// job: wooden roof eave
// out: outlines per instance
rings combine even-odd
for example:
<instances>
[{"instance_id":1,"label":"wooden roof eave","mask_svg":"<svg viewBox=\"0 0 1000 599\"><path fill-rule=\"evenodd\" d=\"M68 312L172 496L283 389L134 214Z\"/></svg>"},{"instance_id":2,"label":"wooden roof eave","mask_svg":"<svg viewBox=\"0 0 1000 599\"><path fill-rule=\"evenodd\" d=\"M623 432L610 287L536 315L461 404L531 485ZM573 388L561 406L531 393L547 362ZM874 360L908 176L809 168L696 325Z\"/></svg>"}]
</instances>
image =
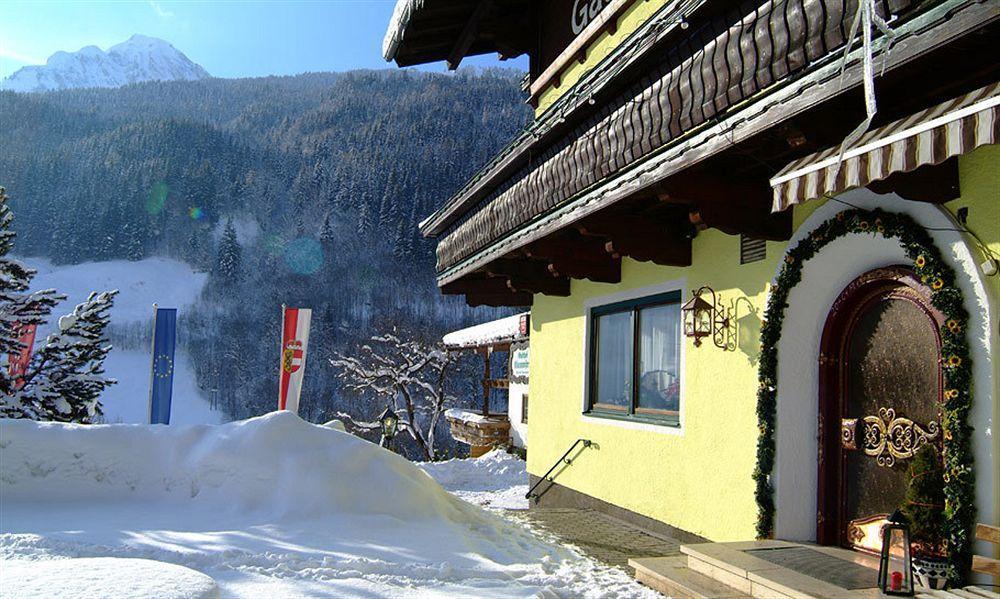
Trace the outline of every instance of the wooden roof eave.
<instances>
[{"instance_id":1,"label":"wooden roof eave","mask_svg":"<svg viewBox=\"0 0 1000 599\"><path fill-rule=\"evenodd\" d=\"M547 146L572 127L575 120L588 108L592 110L591 99L606 92L628 68L645 58L651 51L680 30L680 15L692 15L711 0L696 0L681 7L674 3L668 3L571 87L524 131L508 144L484 166L454 195L436 211L419 223L420 232L426 237L437 237L451 224L487 195L498 185L527 163L531 154ZM632 54L631 44L640 42L641 47ZM657 28L656 22L667 21L668 27ZM577 93L582 89L588 90L586 96ZM613 64L616 68L613 74L609 69Z\"/></svg>"},{"instance_id":2,"label":"wooden roof eave","mask_svg":"<svg viewBox=\"0 0 1000 599\"><path fill-rule=\"evenodd\" d=\"M707 158L723 151L848 90L861 86L861 69L849 68L841 75L841 61L832 59L807 75L773 87L717 122L704 125L565 202L556 209L516 230L438 273L438 285L444 288L493 262L616 203L650 188L672 175L676 175ZM890 71L997 18L990 8L978 2L946 2L907 23L886 59L886 71ZM857 48L849 54L849 64L860 64L861 49Z\"/></svg>"}]
</instances>

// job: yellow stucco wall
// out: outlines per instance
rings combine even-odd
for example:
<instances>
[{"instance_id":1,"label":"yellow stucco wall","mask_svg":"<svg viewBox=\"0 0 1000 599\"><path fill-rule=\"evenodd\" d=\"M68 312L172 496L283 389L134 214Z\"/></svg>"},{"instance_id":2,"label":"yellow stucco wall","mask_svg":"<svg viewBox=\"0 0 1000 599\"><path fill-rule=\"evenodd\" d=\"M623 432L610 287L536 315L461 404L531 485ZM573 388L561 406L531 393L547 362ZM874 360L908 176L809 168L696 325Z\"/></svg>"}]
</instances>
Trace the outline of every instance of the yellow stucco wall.
<instances>
[{"instance_id":1,"label":"yellow stucco wall","mask_svg":"<svg viewBox=\"0 0 1000 599\"><path fill-rule=\"evenodd\" d=\"M693 267L677 268L623 260L621 285L573 280L569 298L536 295L532 311L532 342L529 472L541 476L578 437L596 442L558 475L559 484L716 541L753 539L756 511L751 474L755 465L756 425L756 362L759 351L759 315L763 313L768 286L788 244L769 241L766 260L746 265L739 265L739 238L711 230L700 233L693 243ZM585 302L590 299L681 279L684 301L690 296L690 289L704 284L712 286L727 305L741 296L738 315L739 349L726 353L707 343L698 349L685 337L683 382L684 424L683 429L638 430L582 417L584 386ZM963 197L948 208L971 207L969 226L1000 253L1000 150L990 147L961 161ZM795 208L794 223L797 228L822 202L817 201ZM1000 276L990 277L994 307L1000 294ZM994 365L994 384L1000 378ZM994 401L994 422L998 412Z\"/></svg>"},{"instance_id":2,"label":"yellow stucco wall","mask_svg":"<svg viewBox=\"0 0 1000 599\"><path fill-rule=\"evenodd\" d=\"M549 85L539 96L539 101L535 112L536 116L541 114L592 69L665 4L668 0L635 0L632 4L618 19L617 29L614 34L602 33L588 46L586 58L582 63L574 59L562 72L561 80L558 86Z\"/></svg>"}]
</instances>

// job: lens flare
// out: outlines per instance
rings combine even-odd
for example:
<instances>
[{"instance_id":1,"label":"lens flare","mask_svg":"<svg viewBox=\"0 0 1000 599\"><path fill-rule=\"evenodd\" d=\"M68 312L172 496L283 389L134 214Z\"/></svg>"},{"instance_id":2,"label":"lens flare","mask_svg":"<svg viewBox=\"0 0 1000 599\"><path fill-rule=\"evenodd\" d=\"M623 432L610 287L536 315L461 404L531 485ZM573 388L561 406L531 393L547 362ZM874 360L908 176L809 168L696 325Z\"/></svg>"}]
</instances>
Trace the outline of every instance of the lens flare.
<instances>
[{"instance_id":1,"label":"lens flare","mask_svg":"<svg viewBox=\"0 0 1000 599\"><path fill-rule=\"evenodd\" d=\"M284 253L285 248L283 239L279 236L274 234L270 234L265 237L263 244L265 251L271 256L278 256Z\"/></svg>"},{"instance_id":2,"label":"lens flare","mask_svg":"<svg viewBox=\"0 0 1000 599\"><path fill-rule=\"evenodd\" d=\"M162 212L165 207L169 190L165 182L157 182L152 187L147 198L146 205L147 212L151 215L156 215Z\"/></svg>"},{"instance_id":3,"label":"lens flare","mask_svg":"<svg viewBox=\"0 0 1000 599\"><path fill-rule=\"evenodd\" d=\"M190 218L194 220L201 220L204 216L204 212L201 207L195 206L188 209Z\"/></svg>"},{"instance_id":4,"label":"lens flare","mask_svg":"<svg viewBox=\"0 0 1000 599\"><path fill-rule=\"evenodd\" d=\"M284 259L289 268L295 273L303 275L311 275L317 272L321 267L323 263L323 253L322 248L318 241L310 238L298 238L288 243L285 248L284 255Z\"/></svg>"}]
</instances>

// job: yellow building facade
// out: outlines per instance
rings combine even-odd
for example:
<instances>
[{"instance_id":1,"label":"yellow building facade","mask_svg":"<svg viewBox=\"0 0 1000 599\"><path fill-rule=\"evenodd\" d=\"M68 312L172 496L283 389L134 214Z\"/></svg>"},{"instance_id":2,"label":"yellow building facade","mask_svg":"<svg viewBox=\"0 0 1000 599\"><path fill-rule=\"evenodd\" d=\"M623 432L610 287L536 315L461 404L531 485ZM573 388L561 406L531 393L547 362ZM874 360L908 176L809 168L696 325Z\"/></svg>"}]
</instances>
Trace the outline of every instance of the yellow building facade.
<instances>
[{"instance_id":1,"label":"yellow building facade","mask_svg":"<svg viewBox=\"0 0 1000 599\"><path fill-rule=\"evenodd\" d=\"M578 437L594 441L594 449L584 451L557 478L558 484L711 540L732 541L754 538L757 515L752 474L756 466L758 361L760 350L760 323L772 281L789 243L768 241L766 260L740 265L740 237L709 230L694 239L693 265L683 268L660 266L646 262L624 261L620 285L574 280L570 297L536 296L532 309L530 397L531 450L528 454L528 472L541 477ZM587 307L677 289L685 294L702 285L710 285L726 304L733 302L737 350L724 352L708 343L696 348L689 338L683 344L682 420L679 428L632 424L585 416ZM1000 147L986 147L960 160L962 196L939 209L951 216L960 208L969 208L969 226L996 255L1000 252ZM976 397L987 405L988 420L979 420L977 440L983 455L998 455L1000 444L991 431L1000 414L1000 369L990 358L996 337L1000 276L980 276L989 296L988 315L994 331L984 361L992 380L992 393L986 389ZM821 206L845 210L848 206L820 200L794 208L794 227L798 233ZM993 505L982 512L998 514L998 477L993 478L979 493ZM964 246L979 264L989 257L966 235Z\"/></svg>"}]
</instances>

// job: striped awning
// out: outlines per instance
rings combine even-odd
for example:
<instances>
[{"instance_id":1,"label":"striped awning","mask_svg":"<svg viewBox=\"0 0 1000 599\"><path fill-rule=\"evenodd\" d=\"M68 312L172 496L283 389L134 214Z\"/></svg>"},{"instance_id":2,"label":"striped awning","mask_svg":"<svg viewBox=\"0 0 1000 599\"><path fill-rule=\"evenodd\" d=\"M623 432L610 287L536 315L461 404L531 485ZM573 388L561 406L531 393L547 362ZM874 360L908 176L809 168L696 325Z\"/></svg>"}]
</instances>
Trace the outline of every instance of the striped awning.
<instances>
[{"instance_id":1,"label":"striped awning","mask_svg":"<svg viewBox=\"0 0 1000 599\"><path fill-rule=\"evenodd\" d=\"M836 146L792 162L769 181L773 190L773 212L782 211L795 204L826 196L831 196L884 179L897 172L910 172L921 166L938 164L954 156L968 153L981 146L999 143L1000 134L1000 83L995 83L968 94L917 113L866 133L840 157L840 147Z\"/></svg>"}]
</instances>

